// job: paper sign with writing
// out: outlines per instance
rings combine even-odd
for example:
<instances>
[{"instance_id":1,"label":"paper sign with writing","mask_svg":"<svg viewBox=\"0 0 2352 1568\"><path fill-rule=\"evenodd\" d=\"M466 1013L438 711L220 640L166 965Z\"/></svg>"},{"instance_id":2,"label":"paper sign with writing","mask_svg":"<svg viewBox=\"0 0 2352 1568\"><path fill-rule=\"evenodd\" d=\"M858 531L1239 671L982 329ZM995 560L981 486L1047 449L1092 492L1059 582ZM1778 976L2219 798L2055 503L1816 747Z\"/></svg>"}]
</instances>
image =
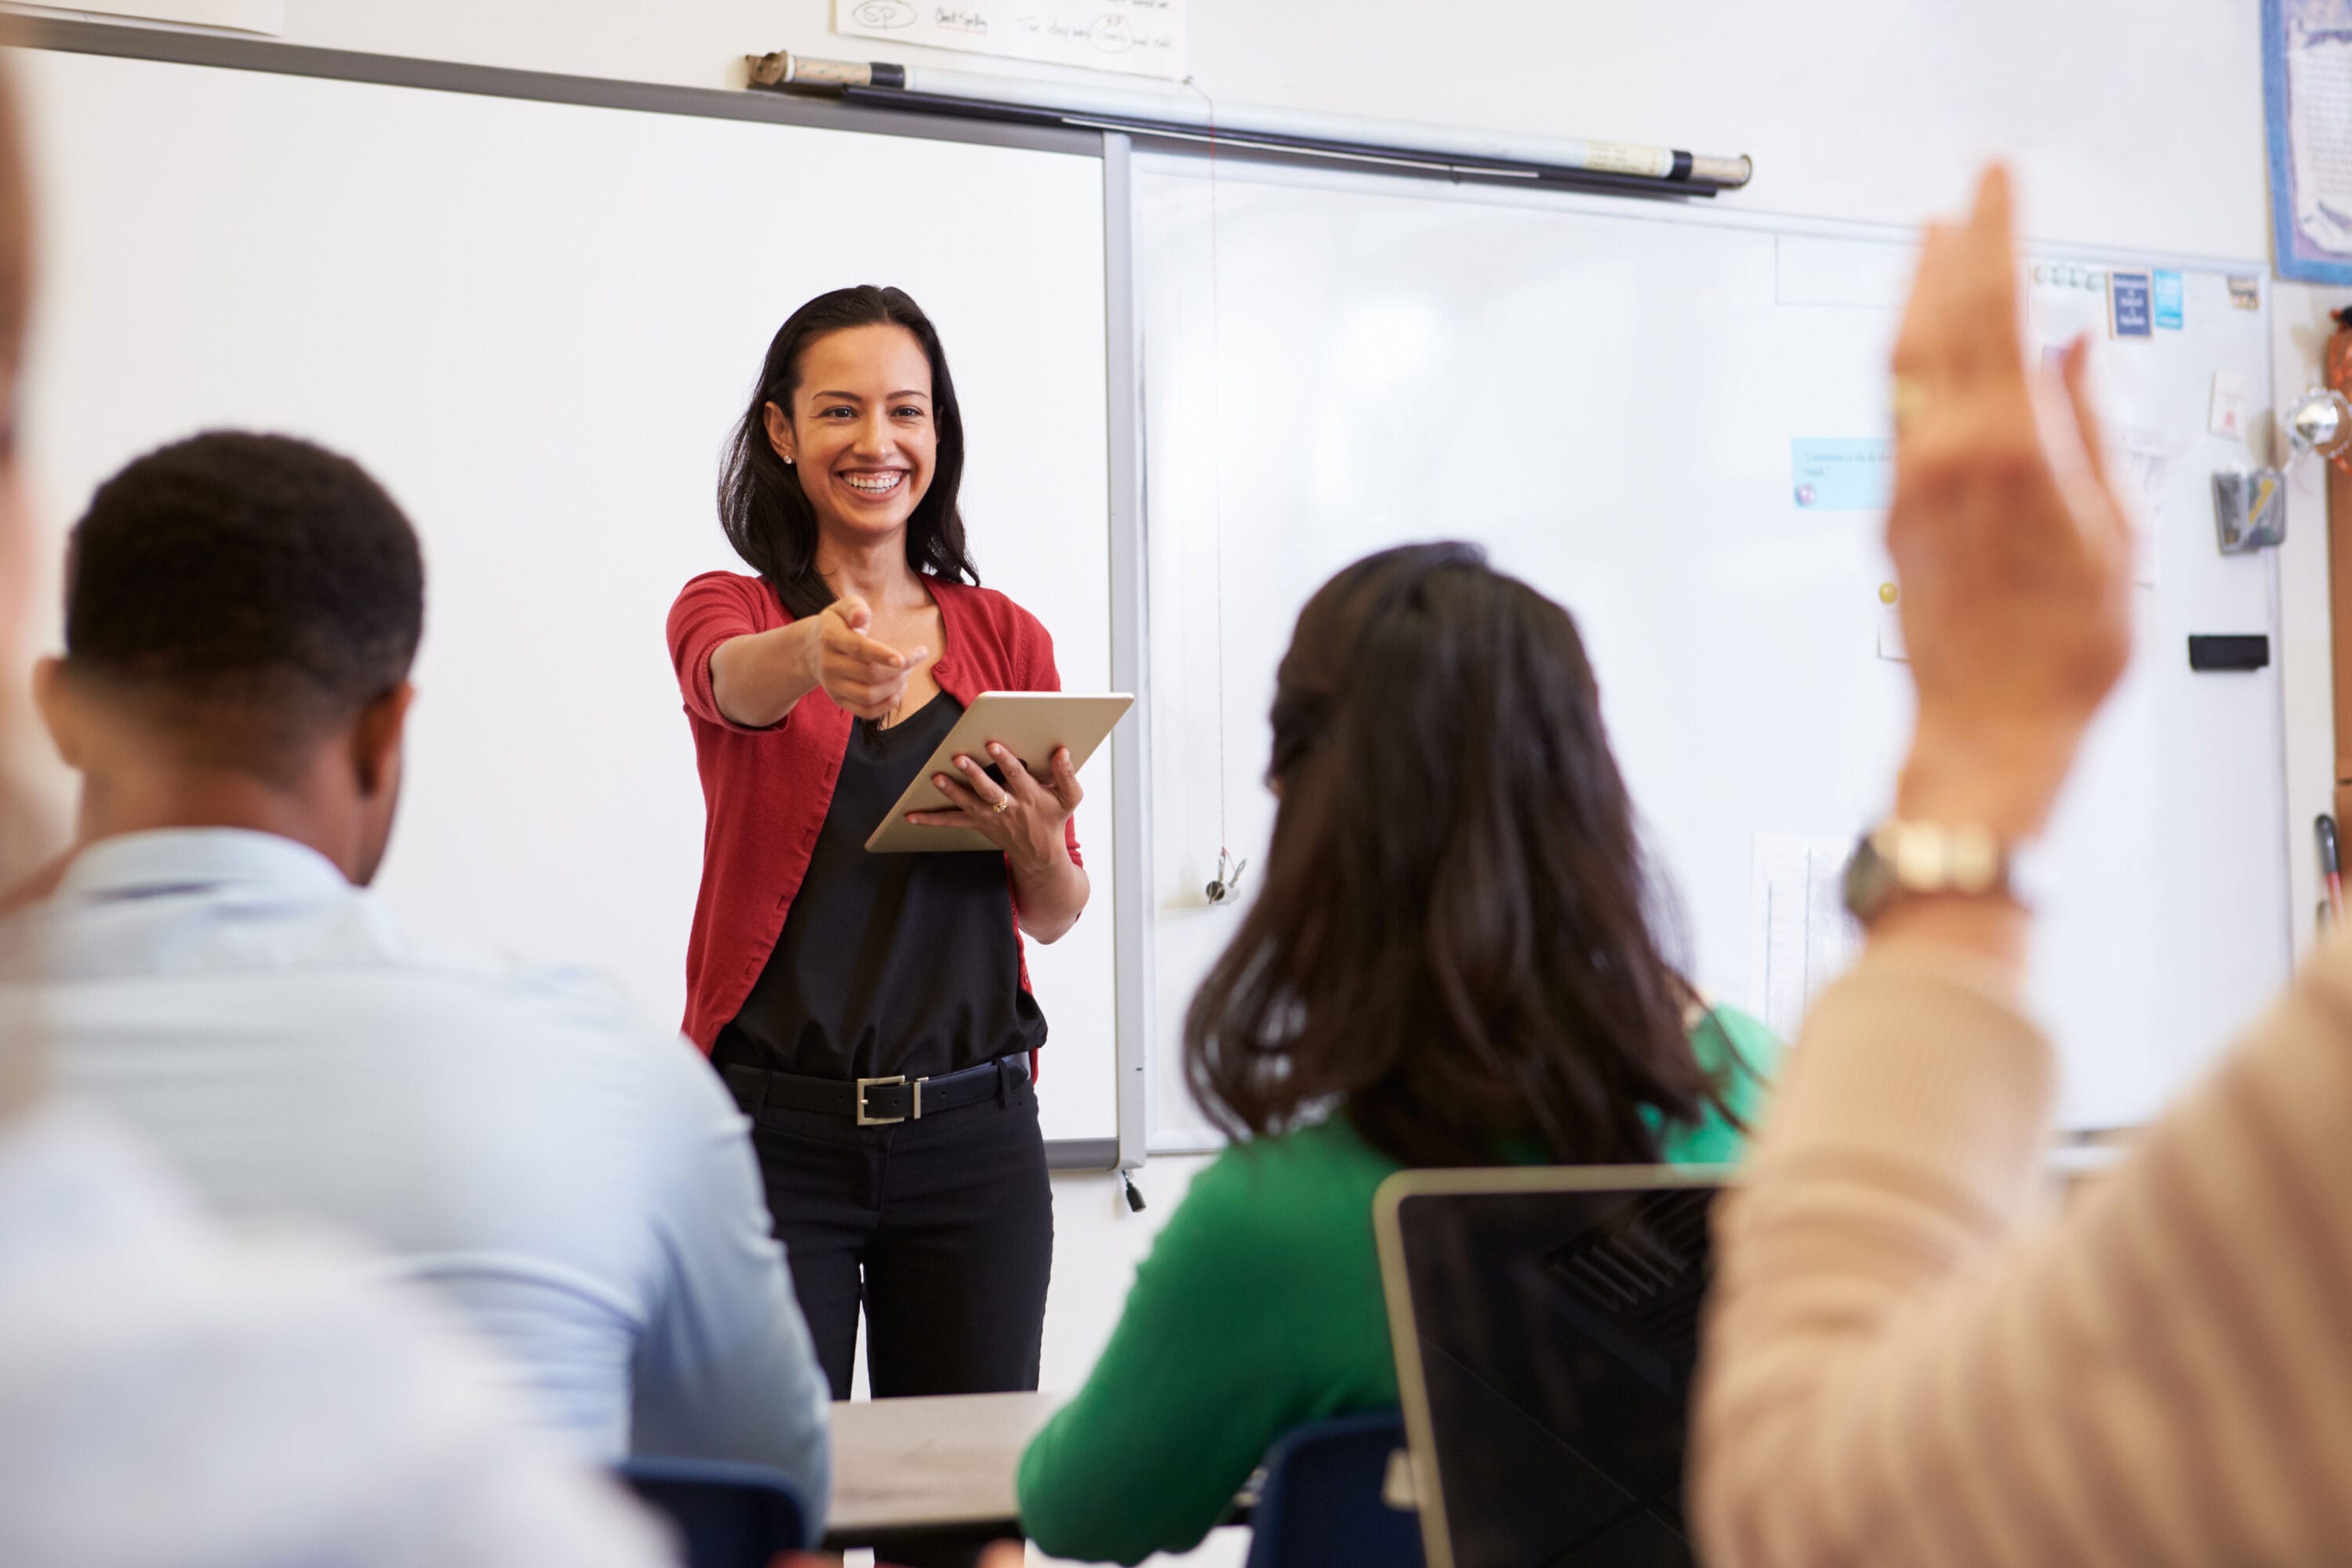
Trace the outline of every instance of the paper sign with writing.
<instances>
[{"instance_id":1,"label":"paper sign with writing","mask_svg":"<svg viewBox=\"0 0 2352 1568\"><path fill-rule=\"evenodd\" d=\"M2342 0L2261 0L2264 100L2275 266L2280 278L2323 283L2352 283L2352 16Z\"/></svg>"},{"instance_id":2,"label":"paper sign with writing","mask_svg":"<svg viewBox=\"0 0 2352 1568\"><path fill-rule=\"evenodd\" d=\"M2145 338L2152 336L2152 283L2148 272L2115 270L2109 272L2110 334L2116 338Z\"/></svg>"},{"instance_id":3,"label":"paper sign with writing","mask_svg":"<svg viewBox=\"0 0 2352 1568\"><path fill-rule=\"evenodd\" d=\"M1791 440L1793 501L1799 509L1812 510L1875 510L1886 507L1891 493L1893 474L1893 441L1886 438L1798 438Z\"/></svg>"},{"instance_id":4,"label":"paper sign with writing","mask_svg":"<svg viewBox=\"0 0 2352 1568\"><path fill-rule=\"evenodd\" d=\"M837 34L1047 63L1181 79L1189 69L1185 0L834 0L834 31Z\"/></svg>"},{"instance_id":5,"label":"paper sign with writing","mask_svg":"<svg viewBox=\"0 0 2352 1568\"><path fill-rule=\"evenodd\" d=\"M2250 398L2249 387L2242 374L2221 369L2212 374L2208 429L2214 435L2242 439L2245 437Z\"/></svg>"}]
</instances>

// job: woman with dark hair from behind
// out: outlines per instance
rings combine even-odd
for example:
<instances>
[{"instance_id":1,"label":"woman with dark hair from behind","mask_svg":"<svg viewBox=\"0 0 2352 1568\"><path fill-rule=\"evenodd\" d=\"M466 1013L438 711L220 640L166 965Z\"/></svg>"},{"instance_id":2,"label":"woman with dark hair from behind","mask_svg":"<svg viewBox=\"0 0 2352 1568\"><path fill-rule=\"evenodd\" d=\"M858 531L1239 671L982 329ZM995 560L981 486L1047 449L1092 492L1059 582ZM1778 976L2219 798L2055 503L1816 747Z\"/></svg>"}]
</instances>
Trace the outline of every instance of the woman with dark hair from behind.
<instances>
[{"instance_id":1,"label":"woman with dark hair from behind","mask_svg":"<svg viewBox=\"0 0 2352 1568\"><path fill-rule=\"evenodd\" d=\"M1398 1394L1370 1225L1373 1189L1401 1167L1519 1163L1714 1163L1733 1160L1778 1052L1759 1023L1704 1003L1660 950L1631 802L1607 745L1594 679L1571 616L1464 543L1388 550L1341 571L1304 608L1276 679L1269 783L1280 798L1260 893L1192 1002L1184 1036L1188 1077L1202 1105L1238 1142L1199 1176L1139 1272L1120 1325L1086 1386L1029 1447L1019 1475L1024 1528L1050 1554L1129 1563L1198 1542L1276 1437L1304 1422L1396 1405Z\"/></svg>"}]
</instances>

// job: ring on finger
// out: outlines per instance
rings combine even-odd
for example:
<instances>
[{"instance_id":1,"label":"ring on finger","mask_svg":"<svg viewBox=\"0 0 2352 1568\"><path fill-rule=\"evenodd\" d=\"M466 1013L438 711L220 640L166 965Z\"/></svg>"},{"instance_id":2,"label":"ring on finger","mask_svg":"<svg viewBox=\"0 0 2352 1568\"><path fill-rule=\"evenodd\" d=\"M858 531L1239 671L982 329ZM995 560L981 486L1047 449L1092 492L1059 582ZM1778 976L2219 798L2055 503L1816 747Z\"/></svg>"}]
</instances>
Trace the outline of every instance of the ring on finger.
<instances>
[{"instance_id":1,"label":"ring on finger","mask_svg":"<svg viewBox=\"0 0 2352 1568\"><path fill-rule=\"evenodd\" d=\"M1011 796L1007 794L1000 794L992 803L992 807L995 812L1000 813L1006 811L1011 804Z\"/></svg>"}]
</instances>

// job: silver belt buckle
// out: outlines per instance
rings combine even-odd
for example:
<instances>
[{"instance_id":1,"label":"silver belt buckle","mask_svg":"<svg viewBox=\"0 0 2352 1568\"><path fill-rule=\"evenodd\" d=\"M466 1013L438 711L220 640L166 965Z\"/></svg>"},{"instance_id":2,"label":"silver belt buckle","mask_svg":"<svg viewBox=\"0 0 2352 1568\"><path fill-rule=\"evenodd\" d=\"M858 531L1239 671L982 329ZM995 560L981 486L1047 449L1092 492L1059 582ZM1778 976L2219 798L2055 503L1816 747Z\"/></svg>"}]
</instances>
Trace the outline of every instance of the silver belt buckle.
<instances>
[{"instance_id":1,"label":"silver belt buckle","mask_svg":"<svg viewBox=\"0 0 2352 1568\"><path fill-rule=\"evenodd\" d=\"M926 1079L919 1078L912 1082L912 1104L910 1116L877 1117L868 1114L866 1102L867 1090L872 1087L907 1084L909 1080L903 1075L890 1077L859 1079L856 1080L855 1120L856 1126L870 1126L894 1124L909 1120L920 1120L922 1116L922 1086Z\"/></svg>"}]
</instances>

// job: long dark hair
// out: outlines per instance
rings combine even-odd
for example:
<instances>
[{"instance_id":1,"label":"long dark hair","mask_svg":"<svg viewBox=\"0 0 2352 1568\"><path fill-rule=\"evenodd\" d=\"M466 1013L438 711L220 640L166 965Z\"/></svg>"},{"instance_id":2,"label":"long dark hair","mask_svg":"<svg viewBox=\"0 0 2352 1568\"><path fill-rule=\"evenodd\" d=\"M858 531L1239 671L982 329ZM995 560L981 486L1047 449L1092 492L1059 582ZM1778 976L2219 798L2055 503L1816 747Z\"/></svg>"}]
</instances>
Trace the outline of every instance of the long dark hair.
<instances>
[{"instance_id":1,"label":"long dark hair","mask_svg":"<svg viewBox=\"0 0 2352 1568\"><path fill-rule=\"evenodd\" d=\"M814 567L819 524L794 468L782 460L767 437L764 407L772 402L789 412L799 384L802 359L810 343L835 331L868 325L897 325L912 334L929 359L937 453L929 486L909 518L905 549L910 567L950 581L979 583L967 549L958 498L964 459L964 436L960 409L941 342L930 320L907 293L896 288L863 285L829 291L807 301L787 319L772 340L747 411L730 432L717 492L721 524L737 552L775 592L796 618L818 613L836 596Z\"/></svg>"},{"instance_id":2,"label":"long dark hair","mask_svg":"<svg viewBox=\"0 0 2352 1568\"><path fill-rule=\"evenodd\" d=\"M1630 799L1603 733L1596 685L1573 620L1563 608L1489 565L1477 546L1448 542L1400 547L1360 560L1327 583L1303 609L1276 679L1270 777L1281 792L1264 877L1255 902L1192 1003L1184 1029L1188 1080L1203 1107L1230 1135L1276 1132L1335 1102L1372 1146L1410 1166L1490 1164L1532 1142L1558 1163L1650 1162L1660 1147L1649 1116L1671 1126L1729 1107L1692 1049L1685 1020L1697 1000L1653 935L1650 890Z\"/></svg>"}]
</instances>

